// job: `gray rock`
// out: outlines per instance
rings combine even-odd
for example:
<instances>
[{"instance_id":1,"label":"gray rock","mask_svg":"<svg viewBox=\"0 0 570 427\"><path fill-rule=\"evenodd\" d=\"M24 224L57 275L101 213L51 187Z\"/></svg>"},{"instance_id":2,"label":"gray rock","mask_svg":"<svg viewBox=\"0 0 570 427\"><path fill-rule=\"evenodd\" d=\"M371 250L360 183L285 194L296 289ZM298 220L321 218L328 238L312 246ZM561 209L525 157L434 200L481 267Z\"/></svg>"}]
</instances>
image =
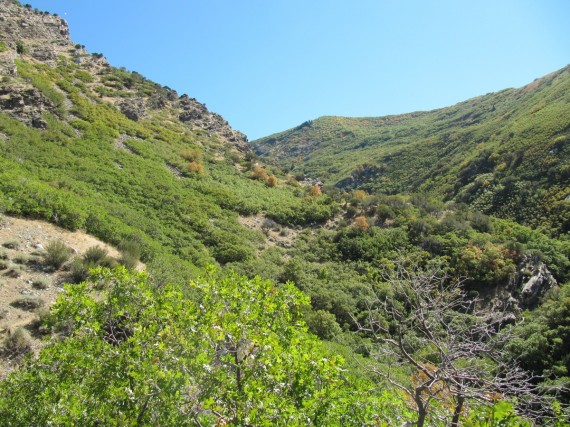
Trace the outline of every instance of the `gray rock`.
<instances>
[{"instance_id":1,"label":"gray rock","mask_svg":"<svg viewBox=\"0 0 570 427\"><path fill-rule=\"evenodd\" d=\"M58 59L54 48L50 46L42 46L33 49L30 53L32 57L40 61L41 61L55 65L55 60Z\"/></svg>"},{"instance_id":2,"label":"gray rock","mask_svg":"<svg viewBox=\"0 0 570 427\"><path fill-rule=\"evenodd\" d=\"M48 123L43 119L39 117L36 117L32 119L31 123L32 127L42 129L47 129L48 127Z\"/></svg>"},{"instance_id":3,"label":"gray rock","mask_svg":"<svg viewBox=\"0 0 570 427\"><path fill-rule=\"evenodd\" d=\"M41 117L45 111L50 111L55 109L55 105L39 91L33 87L29 86L15 85L11 86L0 87L0 110L25 123L37 128L43 129L47 128L47 124Z\"/></svg>"},{"instance_id":4,"label":"gray rock","mask_svg":"<svg viewBox=\"0 0 570 427\"><path fill-rule=\"evenodd\" d=\"M517 274L517 282L516 290L518 294L518 298L523 308L530 308L536 306L543 295L550 289L557 285L557 281L548 269L545 263L536 256L525 256L518 267Z\"/></svg>"},{"instance_id":5,"label":"gray rock","mask_svg":"<svg viewBox=\"0 0 570 427\"><path fill-rule=\"evenodd\" d=\"M141 99L129 99L122 102L117 105L120 111L129 119L134 121L138 121L146 116L146 109Z\"/></svg>"}]
</instances>

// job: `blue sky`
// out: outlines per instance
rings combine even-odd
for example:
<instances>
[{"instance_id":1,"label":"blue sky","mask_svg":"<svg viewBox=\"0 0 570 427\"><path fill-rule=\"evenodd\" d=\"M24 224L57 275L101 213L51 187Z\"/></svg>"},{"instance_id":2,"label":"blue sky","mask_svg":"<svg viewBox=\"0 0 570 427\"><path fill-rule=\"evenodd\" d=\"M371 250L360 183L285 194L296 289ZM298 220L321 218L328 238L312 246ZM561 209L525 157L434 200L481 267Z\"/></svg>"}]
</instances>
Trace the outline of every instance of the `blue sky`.
<instances>
[{"instance_id":1,"label":"blue sky","mask_svg":"<svg viewBox=\"0 0 570 427\"><path fill-rule=\"evenodd\" d=\"M113 65L138 72L150 79L196 98L210 109L224 116L234 128L246 133L251 140L295 126L306 120L325 115L360 116L378 116L444 107L472 97L510 87L518 87L570 63L570 0L266 0L96 0L30 0L33 7L57 13L69 22L73 41L85 45L89 52L102 52Z\"/></svg>"}]
</instances>

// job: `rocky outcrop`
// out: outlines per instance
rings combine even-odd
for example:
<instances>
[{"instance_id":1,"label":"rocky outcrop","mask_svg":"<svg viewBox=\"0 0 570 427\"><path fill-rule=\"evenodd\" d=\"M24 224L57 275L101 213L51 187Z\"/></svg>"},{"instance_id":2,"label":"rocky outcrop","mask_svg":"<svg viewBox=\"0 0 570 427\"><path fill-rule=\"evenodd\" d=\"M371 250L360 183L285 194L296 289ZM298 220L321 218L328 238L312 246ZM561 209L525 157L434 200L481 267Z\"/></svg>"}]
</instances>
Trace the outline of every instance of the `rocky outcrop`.
<instances>
[{"instance_id":1,"label":"rocky outcrop","mask_svg":"<svg viewBox=\"0 0 570 427\"><path fill-rule=\"evenodd\" d=\"M0 87L0 110L25 123L34 127L45 129L48 125L42 118L43 112L55 108L55 105L35 88L17 85Z\"/></svg>"},{"instance_id":2,"label":"rocky outcrop","mask_svg":"<svg viewBox=\"0 0 570 427\"><path fill-rule=\"evenodd\" d=\"M36 46L47 45L45 42L49 42L53 46L70 46L72 43L69 37L69 28L65 20L57 16L44 12L35 11L30 9L22 8L19 3L11 0L0 0L0 25L3 35L3 39L8 46L15 48L17 42L21 42L31 50Z\"/></svg>"},{"instance_id":3,"label":"rocky outcrop","mask_svg":"<svg viewBox=\"0 0 570 427\"><path fill-rule=\"evenodd\" d=\"M247 137L242 133L232 129L226 120L221 116L208 110L204 104L199 103L196 99L188 97L187 95L183 95L179 98L178 105L181 111L178 116L179 120L192 126L206 131L210 134L216 134L232 144L241 152L250 152L251 148L247 141Z\"/></svg>"},{"instance_id":4,"label":"rocky outcrop","mask_svg":"<svg viewBox=\"0 0 570 427\"><path fill-rule=\"evenodd\" d=\"M210 136L215 136L219 142L229 144L242 153L251 151L245 135L232 129L224 118L207 110L205 105L186 95L179 96L173 89L151 84L139 75L123 85L109 90L104 80L100 77L114 72L102 54L89 54L82 45L74 44L69 37L69 29L66 22L58 16L24 7L14 0L0 0L0 39L6 46L0 54L0 76L7 76L14 80L0 82L0 109L28 125L43 129L48 125L42 118L42 113L53 108L53 104L25 80L19 78L14 59L20 57L26 61L30 60L56 67L61 56L66 57L92 75L92 79L90 89L102 88L101 97L105 94L104 101L112 104L131 120L138 121L151 118L159 111L162 116L166 112L172 119L179 120L191 129L203 130ZM140 90L142 84L146 84L145 90Z\"/></svg>"},{"instance_id":5,"label":"rocky outcrop","mask_svg":"<svg viewBox=\"0 0 570 427\"><path fill-rule=\"evenodd\" d=\"M473 286L470 290L469 296L479 300L482 308L492 313L493 322L499 325L514 324L524 310L535 308L548 291L557 286L557 282L544 262L537 255L524 255L518 264L516 272L507 285L501 283L493 288L484 288Z\"/></svg>"},{"instance_id":6,"label":"rocky outcrop","mask_svg":"<svg viewBox=\"0 0 570 427\"><path fill-rule=\"evenodd\" d=\"M515 278L514 295L517 299L523 308L534 308L539 302L540 298L544 296L547 291L557 285L557 282L543 261L539 257L532 255L524 256L517 269L517 274Z\"/></svg>"},{"instance_id":7,"label":"rocky outcrop","mask_svg":"<svg viewBox=\"0 0 570 427\"><path fill-rule=\"evenodd\" d=\"M144 103L142 99L138 98L133 98L122 101L116 105L119 109L125 116L134 121L138 121L146 116L146 108Z\"/></svg>"},{"instance_id":8,"label":"rocky outcrop","mask_svg":"<svg viewBox=\"0 0 570 427\"><path fill-rule=\"evenodd\" d=\"M239 131L233 130L227 121L221 116L208 110L205 105L192 98L185 94L178 97L175 90L164 88L158 88L155 93L146 99L142 97L135 95L129 98L122 100L115 104L118 109L126 116L133 121L139 121L152 115L152 110L168 109L176 113L177 119L193 129L199 129L207 132L209 136L216 135L224 142L230 143L235 146L237 150L244 153L252 150L247 141L247 137Z\"/></svg>"},{"instance_id":9,"label":"rocky outcrop","mask_svg":"<svg viewBox=\"0 0 570 427\"><path fill-rule=\"evenodd\" d=\"M67 22L57 15L21 7L17 1L7 0L0 0L0 31L1 39L11 51L16 51L18 46L29 56L52 67L57 66L57 58L60 53L72 57L75 62L89 68L95 66L109 66L106 60L101 54L91 55L82 47L78 48L70 38L69 28Z\"/></svg>"},{"instance_id":10,"label":"rocky outcrop","mask_svg":"<svg viewBox=\"0 0 570 427\"><path fill-rule=\"evenodd\" d=\"M17 68L15 64L15 54L12 52L5 52L0 54L0 76L15 76L17 73Z\"/></svg>"}]
</instances>

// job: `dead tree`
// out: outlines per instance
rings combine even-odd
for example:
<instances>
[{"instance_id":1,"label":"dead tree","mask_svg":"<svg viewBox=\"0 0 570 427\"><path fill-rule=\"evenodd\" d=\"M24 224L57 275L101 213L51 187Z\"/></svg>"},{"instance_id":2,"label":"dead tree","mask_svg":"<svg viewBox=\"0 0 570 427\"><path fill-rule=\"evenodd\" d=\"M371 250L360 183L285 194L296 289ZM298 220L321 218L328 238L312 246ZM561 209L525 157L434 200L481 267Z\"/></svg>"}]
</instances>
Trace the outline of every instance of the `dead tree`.
<instances>
[{"instance_id":1,"label":"dead tree","mask_svg":"<svg viewBox=\"0 0 570 427\"><path fill-rule=\"evenodd\" d=\"M384 279L391 285L395 295L393 299L377 297L369 302L367 319L357 322L359 330L370 336L375 344L370 350L371 361L370 369L406 394L413 401L417 417L415 425L422 427L431 418L445 418L446 423L453 427L459 426L461 414L469 401L491 404L496 400L516 396L530 396L539 400L537 389L528 373L524 371L504 357L503 348L510 335L502 330L495 314L479 310L477 301L468 298L461 286L461 281L452 279L440 268L425 270L400 266ZM435 402L454 409L445 411L433 411L432 407ZM408 380L402 377L402 369L410 373Z\"/></svg>"}]
</instances>

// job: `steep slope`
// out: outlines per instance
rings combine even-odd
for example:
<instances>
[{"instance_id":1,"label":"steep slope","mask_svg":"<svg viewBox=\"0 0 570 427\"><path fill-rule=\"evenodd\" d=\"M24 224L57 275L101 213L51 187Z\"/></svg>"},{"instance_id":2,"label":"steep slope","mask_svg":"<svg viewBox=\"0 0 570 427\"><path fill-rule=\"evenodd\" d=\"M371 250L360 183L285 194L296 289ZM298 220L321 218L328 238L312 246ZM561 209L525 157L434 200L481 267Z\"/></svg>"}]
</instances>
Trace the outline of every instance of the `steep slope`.
<instances>
[{"instance_id":1,"label":"steep slope","mask_svg":"<svg viewBox=\"0 0 570 427\"><path fill-rule=\"evenodd\" d=\"M266 181L250 179L253 167L264 171L260 178L267 178L269 171L253 162L245 136L231 128L225 120L194 99L148 80L138 73L111 67L101 54L90 54L69 39L67 24L60 17L21 7L16 1L0 0L0 211L45 219L70 229L82 228L108 242L117 244L126 239L140 243L144 260L160 263L186 261L195 267L214 262L224 263L251 259L265 238L261 232L249 230L238 223L238 215L251 215L262 211L282 222L299 223L326 219L331 213L330 207L306 202L296 189L282 184L277 177Z\"/></svg>"},{"instance_id":2,"label":"steep slope","mask_svg":"<svg viewBox=\"0 0 570 427\"><path fill-rule=\"evenodd\" d=\"M360 189L391 194L403 192L427 192L452 200L468 203L476 209L534 226L546 226L556 233L570 230L570 102L570 67L566 67L519 89L510 89L472 99L447 108L431 111L375 118L324 117L304 123L296 128L251 142L257 152L300 175L306 175L343 189Z\"/></svg>"},{"instance_id":3,"label":"steep slope","mask_svg":"<svg viewBox=\"0 0 570 427\"><path fill-rule=\"evenodd\" d=\"M218 136L222 141L233 143L236 149L245 152L249 150L246 136L232 129L220 115L208 111L204 105L185 95L180 96L173 90L148 81L140 74L112 68L101 53L88 54L83 45L73 43L69 37L69 31L66 21L55 15L28 8L22 9L19 3L9 0L1 0L0 21L0 32L4 46L0 61L2 76L18 76L16 61L19 55L23 55L28 60L41 63L55 69L64 61L72 61L79 69L89 74L78 73L73 77L82 82L102 100L114 105L130 119L135 121L156 116L158 112L169 113L171 119L185 123L189 129L199 129ZM18 118L37 127L44 127L45 123L41 122L41 113L46 109L53 112L54 108L62 108L61 102L66 102L65 97L44 93L48 100L33 92L33 81L31 86L16 87L9 85L2 94L3 102L2 107Z\"/></svg>"}]
</instances>

